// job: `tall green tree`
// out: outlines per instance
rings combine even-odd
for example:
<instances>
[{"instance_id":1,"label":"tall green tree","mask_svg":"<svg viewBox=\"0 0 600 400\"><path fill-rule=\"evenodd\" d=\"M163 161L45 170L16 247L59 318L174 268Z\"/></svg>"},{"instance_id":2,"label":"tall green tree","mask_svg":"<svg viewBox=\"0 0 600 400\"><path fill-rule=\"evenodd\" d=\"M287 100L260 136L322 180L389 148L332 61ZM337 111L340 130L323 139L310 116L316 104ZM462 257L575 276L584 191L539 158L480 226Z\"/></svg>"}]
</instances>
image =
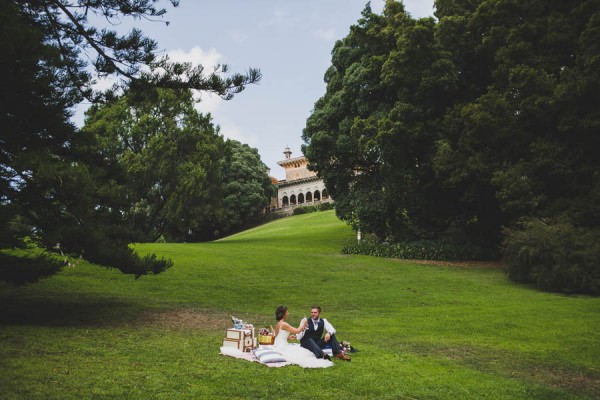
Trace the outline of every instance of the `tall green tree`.
<instances>
[{"instance_id":1,"label":"tall green tree","mask_svg":"<svg viewBox=\"0 0 600 400\"><path fill-rule=\"evenodd\" d=\"M596 128L598 96L596 71L598 0L564 2L440 0L436 2L438 22L432 19L413 20L405 13L401 2L388 0L382 15L374 15L368 6L347 37L337 42L332 52L332 65L326 74L327 92L316 104L303 133L305 153L337 202L338 216L380 236L399 239L433 236L453 225L488 244L499 244L502 226L509 225L524 216L575 218L578 224L598 224L598 168L592 153L599 143Z\"/></svg>"},{"instance_id":2,"label":"tall green tree","mask_svg":"<svg viewBox=\"0 0 600 400\"><path fill-rule=\"evenodd\" d=\"M598 129L599 82L596 67L599 55L597 43L600 1L565 1L558 3L538 1L485 1L479 2L438 0L439 38L453 55L454 66L460 72L459 87L454 105L447 113L442 140L438 144L436 169L447 186L458 189L465 194L461 200L465 210L470 210L464 219L475 219L486 232L498 232L500 225L512 223L524 216L566 218L578 225L597 226L600 218L598 162L593 153L599 144Z\"/></svg>"},{"instance_id":3,"label":"tall green tree","mask_svg":"<svg viewBox=\"0 0 600 400\"><path fill-rule=\"evenodd\" d=\"M268 168L261 160L258 150L234 140L228 140L228 156L221 161L221 174L223 182L223 215L216 228L219 232L217 236L229 233L246 226L250 223L258 222L271 202L271 198L275 195L275 189L268 174Z\"/></svg>"},{"instance_id":4,"label":"tall green tree","mask_svg":"<svg viewBox=\"0 0 600 400\"><path fill-rule=\"evenodd\" d=\"M524 276L547 287L599 293L596 242L600 217L600 164L594 152L600 147L599 121L600 98L598 64L600 57L600 0L549 2L538 0L437 0L437 22L432 19L414 20L406 15L401 3L388 0L382 15L373 15L368 6L357 26L333 48L331 68L326 72L327 93L317 102L304 131L305 153L316 170L321 174L338 205L338 215L367 231L391 239L434 236L453 226L460 227L472 242L505 246L507 257L525 267L511 276ZM553 257L543 255L546 243L565 243ZM576 245L575 237L585 237L590 246Z\"/></svg>"},{"instance_id":5,"label":"tall green tree","mask_svg":"<svg viewBox=\"0 0 600 400\"><path fill-rule=\"evenodd\" d=\"M78 131L69 121L71 108L85 97L95 102L112 97L112 93L93 93L91 86L94 76L114 75L121 78L119 87L132 87L139 93L156 86L212 91L227 99L260 79L260 71L251 68L247 74L224 75L229 69L224 65L208 72L201 66L171 62L155 55L156 43L135 29L122 37L110 29L99 29L89 24L88 17L97 14L115 24L125 17L142 18L160 18L166 10L156 7L157 0L76 1L60 0L23 1L19 0L0 0L0 49L3 55L0 70L3 87L0 97L0 211L1 232L0 249L22 244L24 238L32 238L45 248L53 248L59 242L63 250L138 275L149 272L158 272L169 263L142 262L127 247L131 234L125 231L122 216L115 210L122 210L128 199L119 192L111 166L96 154L97 146L92 136ZM87 60L92 60L93 73L89 72ZM175 7L178 1L170 1Z\"/></svg>"},{"instance_id":6,"label":"tall green tree","mask_svg":"<svg viewBox=\"0 0 600 400\"><path fill-rule=\"evenodd\" d=\"M195 108L191 90L158 89L152 95L146 90L143 96L130 92L105 104L91 107L87 114L83 132L94 136L99 144L98 152L111 169L128 201L121 213L129 223L132 241L148 240L153 241L163 236L168 240L209 240L231 232L259 219L270 202L273 189L266 167L261 160L257 150L234 140L224 140L212 122L210 114L202 115Z\"/></svg>"},{"instance_id":7,"label":"tall green tree","mask_svg":"<svg viewBox=\"0 0 600 400\"><path fill-rule=\"evenodd\" d=\"M143 101L140 95L129 93L105 104L93 106L86 114L86 122L83 131L94 135L100 144L100 151L107 163L115 167L128 199L127 209L122 210L134 232L140 233L131 240L153 241L164 235L168 238L182 240L188 236L188 232L203 229L205 225L212 224L223 205L223 191L221 177L220 162L226 155L227 148L224 140L212 123L210 115L204 116L195 110L191 90L158 89L153 93L145 92Z\"/></svg>"},{"instance_id":8,"label":"tall green tree","mask_svg":"<svg viewBox=\"0 0 600 400\"><path fill-rule=\"evenodd\" d=\"M332 52L332 64L325 76L327 87L326 94L318 100L303 132L303 138L306 144L303 149L313 168L323 177L329 191L335 200L338 216L366 232L397 240L430 237L447 227L450 222L448 197L435 179L432 160L434 142L438 139L439 119L450 101L457 77L448 56L436 42L434 19L413 20L405 11L401 2L387 1L382 15L374 14L368 4L363 13L363 17L346 38L337 42Z\"/></svg>"},{"instance_id":9,"label":"tall green tree","mask_svg":"<svg viewBox=\"0 0 600 400\"><path fill-rule=\"evenodd\" d=\"M489 238L504 235L502 246L511 279L534 283L547 290L600 294L600 270L598 266L598 252L600 213L600 165L594 151L599 148L600 100L598 65L600 58L600 2L596 0L551 2L506 0L473 2L438 0L439 38L451 53L457 70L461 71L456 102L447 113L443 139L438 142L436 169L444 184L465 193L461 201L468 213L463 214L463 219L473 221L472 227Z\"/></svg>"},{"instance_id":10,"label":"tall green tree","mask_svg":"<svg viewBox=\"0 0 600 400\"><path fill-rule=\"evenodd\" d=\"M135 257L124 241L127 235L122 228L121 217L112 206L119 203L121 199L101 160L90 150L93 146L93 137L79 133L69 121L69 109L79 97L68 73L64 70L65 64L61 49L48 43L43 30L33 24L29 13L22 11L11 2L1 1L0 6L3 34L0 41L4 54L0 73L4 89L1 98L0 122L4 128L0 130L1 156L0 162L1 178L0 216L2 225L1 248L23 246L25 237L31 239L44 248L54 249L59 243L61 250L114 266L127 273L141 274L162 269L169 264L147 264ZM11 259L4 264L16 262Z\"/></svg>"}]
</instances>

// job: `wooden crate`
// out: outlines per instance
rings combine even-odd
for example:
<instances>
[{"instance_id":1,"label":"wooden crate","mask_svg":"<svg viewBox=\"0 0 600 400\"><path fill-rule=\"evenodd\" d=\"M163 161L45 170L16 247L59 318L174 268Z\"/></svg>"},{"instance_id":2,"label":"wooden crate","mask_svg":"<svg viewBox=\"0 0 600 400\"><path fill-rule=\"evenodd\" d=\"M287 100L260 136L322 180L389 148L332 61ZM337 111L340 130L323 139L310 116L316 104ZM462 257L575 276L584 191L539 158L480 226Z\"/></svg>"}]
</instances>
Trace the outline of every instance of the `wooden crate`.
<instances>
[{"instance_id":1,"label":"wooden crate","mask_svg":"<svg viewBox=\"0 0 600 400\"><path fill-rule=\"evenodd\" d=\"M250 351L257 347L257 341L254 335L254 329L227 329L226 336L223 341L223 347L235 347L242 351Z\"/></svg>"}]
</instances>

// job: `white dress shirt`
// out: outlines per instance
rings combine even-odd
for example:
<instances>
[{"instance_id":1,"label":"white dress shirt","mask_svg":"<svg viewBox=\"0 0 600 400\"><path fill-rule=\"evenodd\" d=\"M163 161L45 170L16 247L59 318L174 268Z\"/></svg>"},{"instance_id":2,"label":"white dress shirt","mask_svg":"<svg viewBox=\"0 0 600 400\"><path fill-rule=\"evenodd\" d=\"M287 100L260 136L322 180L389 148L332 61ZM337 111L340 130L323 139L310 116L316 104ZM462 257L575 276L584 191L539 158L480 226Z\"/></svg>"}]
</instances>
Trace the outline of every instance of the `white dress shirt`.
<instances>
[{"instance_id":1,"label":"white dress shirt","mask_svg":"<svg viewBox=\"0 0 600 400\"><path fill-rule=\"evenodd\" d=\"M336 333L336 331L334 327L324 318L320 318L323 320L324 324L324 331L332 335ZM296 339L301 340L303 337L306 329L313 329L311 328L310 328L310 324L307 324L306 328L301 332L296 335ZM318 328L318 324L319 320L313 320L315 329L316 328Z\"/></svg>"}]
</instances>

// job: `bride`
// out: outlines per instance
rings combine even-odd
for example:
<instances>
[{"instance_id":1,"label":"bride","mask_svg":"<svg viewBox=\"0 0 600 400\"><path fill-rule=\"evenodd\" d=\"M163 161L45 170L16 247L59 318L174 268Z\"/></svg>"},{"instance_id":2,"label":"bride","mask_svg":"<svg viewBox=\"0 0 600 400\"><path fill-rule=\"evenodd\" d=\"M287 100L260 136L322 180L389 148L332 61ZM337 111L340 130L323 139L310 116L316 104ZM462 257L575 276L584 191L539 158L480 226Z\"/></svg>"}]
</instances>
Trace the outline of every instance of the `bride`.
<instances>
[{"instance_id":1,"label":"bride","mask_svg":"<svg viewBox=\"0 0 600 400\"><path fill-rule=\"evenodd\" d=\"M307 319L303 318L298 328L293 327L285 321L288 317L288 309L284 306L279 306L275 313L277 323L275 327L275 332L276 336L273 348L283 356L287 361L305 368L324 368L332 366L334 363L326 359L317 359L314 353L296 344L289 344L288 341L290 334L296 334L302 332L307 325Z\"/></svg>"}]
</instances>

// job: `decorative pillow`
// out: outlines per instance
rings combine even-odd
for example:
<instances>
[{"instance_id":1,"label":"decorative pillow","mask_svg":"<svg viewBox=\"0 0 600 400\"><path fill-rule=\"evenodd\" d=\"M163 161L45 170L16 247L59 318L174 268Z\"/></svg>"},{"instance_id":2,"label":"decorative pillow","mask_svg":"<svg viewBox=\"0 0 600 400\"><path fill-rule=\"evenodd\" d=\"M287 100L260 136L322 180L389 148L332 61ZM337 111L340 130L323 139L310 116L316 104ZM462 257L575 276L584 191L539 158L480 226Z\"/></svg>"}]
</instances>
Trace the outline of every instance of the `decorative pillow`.
<instances>
[{"instance_id":1,"label":"decorative pillow","mask_svg":"<svg viewBox=\"0 0 600 400\"><path fill-rule=\"evenodd\" d=\"M261 363L265 364L269 363L282 362L286 362L286 359L279 353L272 349L266 348L258 348L253 350L254 355L258 358Z\"/></svg>"}]
</instances>

